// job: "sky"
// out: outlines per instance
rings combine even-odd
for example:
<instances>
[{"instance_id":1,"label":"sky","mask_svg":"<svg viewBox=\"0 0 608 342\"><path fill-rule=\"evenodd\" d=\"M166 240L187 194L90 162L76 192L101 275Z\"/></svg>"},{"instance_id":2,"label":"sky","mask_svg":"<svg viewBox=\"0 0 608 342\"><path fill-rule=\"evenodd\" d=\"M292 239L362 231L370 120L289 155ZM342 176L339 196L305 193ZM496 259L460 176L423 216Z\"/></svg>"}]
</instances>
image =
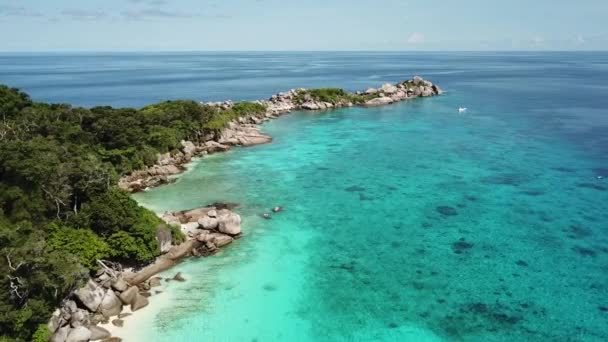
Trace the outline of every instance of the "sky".
<instances>
[{"instance_id":1,"label":"sky","mask_svg":"<svg viewBox=\"0 0 608 342\"><path fill-rule=\"evenodd\" d=\"M333 50L420 50L424 51L519 50L608 50L608 0L438 0L432 1L406 0L138 0L0 0L0 51L234 51L303 50L310 51Z\"/></svg>"}]
</instances>

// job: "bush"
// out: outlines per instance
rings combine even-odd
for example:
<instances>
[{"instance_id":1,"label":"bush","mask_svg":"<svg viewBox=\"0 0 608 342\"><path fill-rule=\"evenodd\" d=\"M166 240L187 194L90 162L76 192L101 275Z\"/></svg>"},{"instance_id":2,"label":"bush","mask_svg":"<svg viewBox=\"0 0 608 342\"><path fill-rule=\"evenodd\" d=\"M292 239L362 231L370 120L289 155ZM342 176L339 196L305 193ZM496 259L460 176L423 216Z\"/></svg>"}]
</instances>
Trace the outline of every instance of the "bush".
<instances>
[{"instance_id":1,"label":"bush","mask_svg":"<svg viewBox=\"0 0 608 342\"><path fill-rule=\"evenodd\" d=\"M96 268L96 259L107 259L110 255L110 248L106 242L92 231L88 229L76 229L65 227L61 227L55 226L49 237L47 245L48 251L62 251L70 253L78 257L79 262L88 269L92 269Z\"/></svg>"},{"instance_id":2,"label":"bush","mask_svg":"<svg viewBox=\"0 0 608 342\"><path fill-rule=\"evenodd\" d=\"M32 337L32 342L48 342L50 339L52 335L46 324L40 324Z\"/></svg>"}]
</instances>

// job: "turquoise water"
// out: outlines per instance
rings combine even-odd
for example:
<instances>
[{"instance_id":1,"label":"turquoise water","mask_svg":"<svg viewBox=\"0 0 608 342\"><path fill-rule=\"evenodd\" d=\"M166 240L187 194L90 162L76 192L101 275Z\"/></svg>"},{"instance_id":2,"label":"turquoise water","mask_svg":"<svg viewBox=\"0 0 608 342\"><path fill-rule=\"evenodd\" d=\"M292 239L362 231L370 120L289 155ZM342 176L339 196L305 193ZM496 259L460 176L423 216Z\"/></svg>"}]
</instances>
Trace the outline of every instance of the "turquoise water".
<instances>
[{"instance_id":1,"label":"turquoise water","mask_svg":"<svg viewBox=\"0 0 608 342\"><path fill-rule=\"evenodd\" d=\"M380 108L354 108L321 113L294 113L263 125L263 129L274 137L273 143L200 159L176 183L134 196L138 201L159 213L202 206L217 201L238 202L245 236L216 256L189 260L164 274L183 273L186 283L167 282L135 320L127 319L121 331L131 341L608 341L608 96L608 53L489 53L421 54L383 53L261 53L249 54L98 56L36 56L29 58L0 57L0 81L17 81L39 99L55 98L85 105L100 103L138 105L165 97L190 97L203 100L266 97L274 92L300 86L342 86L354 90L421 74L446 89L446 95ZM280 204L287 210L264 221L259 215ZM456 113L459 106L469 107L467 114ZM67 73L54 65L70 65ZM21 67L2 68L20 63Z\"/></svg>"},{"instance_id":2,"label":"turquoise water","mask_svg":"<svg viewBox=\"0 0 608 342\"><path fill-rule=\"evenodd\" d=\"M476 94L448 89L447 96L373 109L348 109L318 114L296 113L266 124L263 129L275 138L273 144L238 150L199 161L175 184L135 196L140 202L157 211L195 207L219 200L241 203L246 236L219 256L186 262L170 272L182 271L188 279L186 283L173 285L169 299L150 309L158 311L141 341L201 340L218 341L527 341L599 341L608 339L607 289L608 253L607 223L608 183L596 178L607 161L536 128L533 118L496 114L501 110L494 99L476 99ZM258 216L274 205L283 205L288 209L267 222ZM472 107L465 116L455 112L459 102Z\"/></svg>"}]
</instances>

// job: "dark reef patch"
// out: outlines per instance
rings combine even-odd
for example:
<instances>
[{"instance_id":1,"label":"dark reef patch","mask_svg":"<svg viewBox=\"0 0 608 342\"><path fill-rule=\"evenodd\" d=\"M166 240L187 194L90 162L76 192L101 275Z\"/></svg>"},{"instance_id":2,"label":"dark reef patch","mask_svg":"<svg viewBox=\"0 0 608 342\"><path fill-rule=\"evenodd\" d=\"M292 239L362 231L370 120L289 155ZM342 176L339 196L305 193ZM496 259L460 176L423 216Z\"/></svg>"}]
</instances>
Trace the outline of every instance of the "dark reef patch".
<instances>
[{"instance_id":1,"label":"dark reef patch","mask_svg":"<svg viewBox=\"0 0 608 342\"><path fill-rule=\"evenodd\" d=\"M465 252L474 247L474 243L466 242L462 237L459 241L452 243L452 248L454 253L459 254L463 254L461 253Z\"/></svg>"},{"instance_id":2,"label":"dark reef patch","mask_svg":"<svg viewBox=\"0 0 608 342\"><path fill-rule=\"evenodd\" d=\"M600 184L595 183L591 183L585 182L587 183L579 183L578 182L577 187L581 188L585 188L597 190L602 191L607 191L608 189L608 187L605 186Z\"/></svg>"},{"instance_id":3,"label":"dark reef patch","mask_svg":"<svg viewBox=\"0 0 608 342\"><path fill-rule=\"evenodd\" d=\"M470 195L471 196L466 196L465 199L472 202L476 202L480 199L478 197Z\"/></svg>"},{"instance_id":4,"label":"dark reef patch","mask_svg":"<svg viewBox=\"0 0 608 342\"><path fill-rule=\"evenodd\" d=\"M523 190L525 191L521 191L521 193L530 196L541 196L545 194L545 192L541 190Z\"/></svg>"},{"instance_id":5,"label":"dark reef patch","mask_svg":"<svg viewBox=\"0 0 608 342\"><path fill-rule=\"evenodd\" d=\"M366 195L362 193L360 193L359 196L359 200L362 201L373 201L374 199L375 198Z\"/></svg>"},{"instance_id":6,"label":"dark reef patch","mask_svg":"<svg viewBox=\"0 0 608 342\"><path fill-rule=\"evenodd\" d=\"M575 173L577 170L573 168L567 167L552 167L554 168L550 168L553 170L566 173Z\"/></svg>"},{"instance_id":7,"label":"dark reef patch","mask_svg":"<svg viewBox=\"0 0 608 342\"><path fill-rule=\"evenodd\" d=\"M575 246L571 249L580 255L586 257L594 257L598 254L597 253L595 250L588 248L579 246Z\"/></svg>"},{"instance_id":8,"label":"dark reef patch","mask_svg":"<svg viewBox=\"0 0 608 342\"><path fill-rule=\"evenodd\" d=\"M608 179L608 168L602 167L595 167L597 168L593 168L592 170L595 176L607 177Z\"/></svg>"},{"instance_id":9,"label":"dark reef patch","mask_svg":"<svg viewBox=\"0 0 608 342\"><path fill-rule=\"evenodd\" d=\"M512 186L517 187L529 181L529 176L519 173L500 173L502 174L497 174L487 177L482 178L481 181L483 184L496 185L501 185Z\"/></svg>"},{"instance_id":10,"label":"dark reef patch","mask_svg":"<svg viewBox=\"0 0 608 342\"><path fill-rule=\"evenodd\" d=\"M272 284L265 284L264 286L263 284L263 289L270 292L275 291L277 290L277 286Z\"/></svg>"},{"instance_id":11,"label":"dark reef patch","mask_svg":"<svg viewBox=\"0 0 608 342\"><path fill-rule=\"evenodd\" d=\"M530 265L526 262L522 260L518 260L517 262L516 260L516 265L524 267L526 267Z\"/></svg>"},{"instance_id":12,"label":"dark reef patch","mask_svg":"<svg viewBox=\"0 0 608 342\"><path fill-rule=\"evenodd\" d=\"M348 192L361 192L367 190L363 187L357 186L353 186L343 189Z\"/></svg>"},{"instance_id":13,"label":"dark reef patch","mask_svg":"<svg viewBox=\"0 0 608 342\"><path fill-rule=\"evenodd\" d=\"M398 327L398 324L397 324L393 322L392 322L388 324L388 328L390 329L394 329Z\"/></svg>"},{"instance_id":14,"label":"dark reef patch","mask_svg":"<svg viewBox=\"0 0 608 342\"><path fill-rule=\"evenodd\" d=\"M588 237L592 235L592 231L590 229L583 227L579 225L572 225L565 231L568 233L568 237L574 239L582 239Z\"/></svg>"},{"instance_id":15,"label":"dark reef patch","mask_svg":"<svg viewBox=\"0 0 608 342\"><path fill-rule=\"evenodd\" d=\"M446 216L454 216L458 215L458 213L456 209L452 207L443 205L445 206L438 206L436 207L436 211L440 213L441 215Z\"/></svg>"}]
</instances>

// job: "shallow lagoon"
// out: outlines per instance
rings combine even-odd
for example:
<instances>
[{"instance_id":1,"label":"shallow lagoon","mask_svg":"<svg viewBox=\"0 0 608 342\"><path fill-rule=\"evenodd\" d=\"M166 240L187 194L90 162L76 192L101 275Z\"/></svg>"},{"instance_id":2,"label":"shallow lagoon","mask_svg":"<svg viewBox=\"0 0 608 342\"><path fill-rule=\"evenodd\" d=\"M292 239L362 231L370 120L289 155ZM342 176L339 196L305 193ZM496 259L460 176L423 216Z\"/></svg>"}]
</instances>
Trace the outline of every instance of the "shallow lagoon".
<instances>
[{"instance_id":1,"label":"shallow lagoon","mask_svg":"<svg viewBox=\"0 0 608 342\"><path fill-rule=\"evenodd\" d=\"M266 124L263 129L275 138L274 143L201 159L175 184L135 196L140 202L157 211L196 207L219 200L240 203L247 235L218 257L188 261L168 273L182 271L189 280L183 284L169 284L173 289L150 308L152 320L141 324L149 325L141 341L195 340L228 341L411 341L604 340L608 338L608 289L607 182L597 178L604 170L605 161L574 147L570 142L533 129L534 118L501 116L491 101L476 100L475 94L448 91L447 96L373 109L347 109L322 113L296 113ZM268 222L258 217L275 204L288 208ZM456 113L457 103L476 104L465 116Z\"/></svg>"}]
</instances>

